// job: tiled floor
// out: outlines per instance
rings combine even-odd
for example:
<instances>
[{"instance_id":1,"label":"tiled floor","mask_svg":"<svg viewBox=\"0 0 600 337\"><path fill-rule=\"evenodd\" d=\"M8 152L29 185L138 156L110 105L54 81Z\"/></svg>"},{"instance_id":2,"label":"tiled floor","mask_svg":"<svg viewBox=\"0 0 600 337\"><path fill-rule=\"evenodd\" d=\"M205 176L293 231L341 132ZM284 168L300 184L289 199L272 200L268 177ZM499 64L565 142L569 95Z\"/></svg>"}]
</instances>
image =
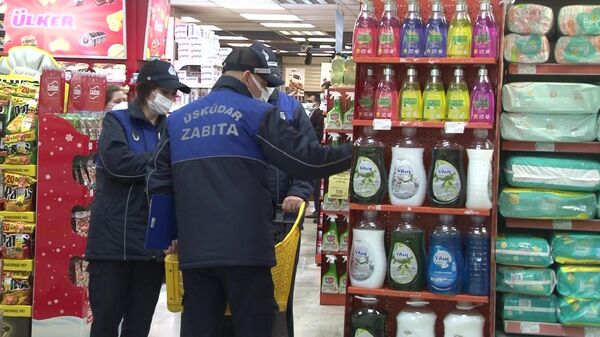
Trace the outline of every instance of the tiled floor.
<instances>
[{"instance_id":1,"label":"tiled floor","mask_svg":"<svg viewBox=\"0 0 600 337\"><path fill-rule=\"evenodd\" d=\"M341 337L343 333L343 307L327 306L319 306L320 268L314 264L314 254L316 235L316 225L312 223L312 219L306 219L302 236L301 253L297 272L294 303L295 323L295 337ZM150 337L178 336L180 320L180 315L169 312L166 307L166 292L163 288L154 317ZM310 209L307 213L312 212Z\"/></svg>"}]
</instances>

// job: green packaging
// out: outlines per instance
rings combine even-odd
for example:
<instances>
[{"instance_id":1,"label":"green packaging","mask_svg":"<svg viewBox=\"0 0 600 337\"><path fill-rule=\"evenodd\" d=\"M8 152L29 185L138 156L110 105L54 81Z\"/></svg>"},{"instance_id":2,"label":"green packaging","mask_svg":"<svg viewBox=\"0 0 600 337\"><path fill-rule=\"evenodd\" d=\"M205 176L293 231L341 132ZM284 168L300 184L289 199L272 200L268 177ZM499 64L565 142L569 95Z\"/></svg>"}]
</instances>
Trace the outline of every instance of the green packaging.
<instances>
[{"instance_id":1,"label":"green packaging","mask_svg":"<svg viewBox=\"0 0 600 337\"><path fill-rule=\"evenodd\" d=\"M529 295L548 296L552 294L556 284L556 276L554 270L547 268L525 268L498 266L496 275L496 290L500 292L516 293L520 294Z\"/></svg>"},{"instance_id":2,"label":"green packaging","mask_svg":"<svg viewBox=\"0 0 600 337\"><path fill-rule=\"evenodd\" d=\"M597 203L596 195L592 193L569 192L565 191L533 189L525 188L505 188L501 193L499 199L499 206L501 214L505 217L522 218L551 219L560 219L583 220L591 219L596 215Z\"/></svg>"},{"instance_id":3,"label":"green packaging","mask_svg":"<svg viewBox=\"0 0 600 337\"><path fill-rule=\"evenodd\" d=\"M496 244L496 261L498 264L519 266L542 267L547 267L553 263L549 244L545 238L530 235L512 234L501 234L497 237Z\"/></svg>"},{"instance_id":4,"label":"green packaging","mask_svg":"<svg viewBox=\"0 0 600 337\"><path fill-rule=\"evenodd\" d=\"M593 264L595 265L600 264L600 234L583 233L554 232L551 241L552 255L555 261L560 264Z\"/></svg>"},{"instance_id":5,"label":"green packaging","mask_svg":"<svg viewBox=\"0 0 600 337\"><path fill-rule=\"evenodd\" d=\"M558 317L561 324L568 325L600 326L600 301L596 300L586 300L561 297L559 298Z\"/></svg>"},{"instance_id":6,"label":"green packaging","mask_svg":"<svg viewBox=\"0 0 600 337\"><path fill-rule=\"evenodd\" d=\"M593 299L600 300L600 266L570 266L562 265L557 268L557 277L558 281L557 288L560 295L580 299Z\"/></svg>"},{"instance_id":7,"label":"green packaging","mask_svg":"<svg viewBox=\"0 0 600 337\"><path fill-rule=\"evenodd\" d=\"M555 295L545 296L542 297L518 294L504 294L502 297L502 315L505 320L527 321L538 322L556 323L558 321L557 316L557 299Z\"/></svg>"}]
</instances>

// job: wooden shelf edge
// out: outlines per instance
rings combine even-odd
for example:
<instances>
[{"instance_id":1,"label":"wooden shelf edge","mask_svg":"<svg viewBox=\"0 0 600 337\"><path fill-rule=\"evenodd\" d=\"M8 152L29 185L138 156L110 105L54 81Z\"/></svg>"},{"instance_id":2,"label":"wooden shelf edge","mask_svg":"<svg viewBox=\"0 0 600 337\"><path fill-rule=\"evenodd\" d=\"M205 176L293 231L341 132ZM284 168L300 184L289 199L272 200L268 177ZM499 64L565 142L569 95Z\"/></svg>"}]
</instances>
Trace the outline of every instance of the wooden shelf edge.
<instances>
[{"instance_id":1,"label":"wooden shelf edge","mask_svg":"<svg viewBox=\"0 0 600 337\"><path fill-rule=\"evenodd\" d=\"M597 333L600 329L600 328L596 327L566 326L556 323L533 322L517 321L504 321L504 329L506 333L525 334L531 335L550 336L578 337L595 336L595 334L591 334L592 331Z\"/></svg>"},{"instance_id":2,"label":"wooden shelf edge","mask_svg":"<svg viewBox=\"0 0 600 337\"><path fill-rule=\"evenodd\" d=\"M518 75L582 75L595 76L600 75L600 64L595 65L593 64L559 64L555 63L541 64L517 64L511 63L508 68L509 74Z\"/></svg>"},{"instance_id":3,"label":"wooden shelf edge","mask_svg":"<svg viewBox=\"0 0 600 337\"><path fill-rule=\"evenodd\" d=\"M361 295L368 295L388 297L407 298L415 298L447 301L481 303L489 303L489 296L475 296L462 294L458 295L444 295L431 293L426 291L420 292L400 291L387 288L371 289L361 288L350 286L348 289L348 294Z\"/></svg>"},{"instance_id":4,"label":"wooden shelf edge","mask_svg":"<svg viewBox=\"0 0 600 337\"><path fill-rule=\"evenodd\" d=\"M444 128L446 122L424 121L392 121L392 127L401 127L408 128L406 127L417 128ZM495 124L477 122L466 122L465 128L472 129L493 129ZM353 126L373 126L373 120L367 120L353 119Z\"/></svg>"},{"instance_id":5,"label":"wooden shelf edge","mask_svg":"<svg viewBox=\"0 0 600 337\"><path fill-rule=\"evenodd\" d=\"M337 211L333 210L328 210L322 209L322 213L328 215L342 215L346 217L349 215L349 210L341 210Z\"/></svg>"},{"instance_id":6,"label":"wooden shelf edge","mask_svg":"<svg viewBox=\"0 0 600 337\"><path fill-rule=\"evenodd\" d=\"M355 63L360 64L366 63L367 64L436 64L459 65L480 65L487 64L492 65L498 63L498 59L494 58L432 58L424 57L420 58L402 57L364 57L358 56L354 58Z\"/></svg>"},{"instance_id":7,"label":"wooden shelf edge","mask_svg":"<svg viewBox=\"0 0 600 337\"><path fill-rule=\"evenodd\" d=\"M523 141L502 141L502 149L508 151L540 152L579 153L600 153L600 142L591 142L569 143L538 142Z\"/></svg>"},{"instance_id":8,"label":"wooden shelf edge","mask_svg":"<svg viewBox=\"0 0 600 337\"><path fill-rule=\"evenodd\" d=\"M324 129L324 132L328 134L332 133L345 134L352 134L353 130L351 129Z\"/></svg>"},{"instance_id":9,"label":"wooden shelf edge","mask_svg":"<svg viewBox=\"0 0 600 337\"><path fill-rule=\"evenodd\" d=\"M320 305L326 305L345 306L346 294L343 293L339 294L330 294L320 293Z\"/></svg>"},{"instance_id":10,"label":"wooden shelf edge","mask_svg":"<svg viewBox=\"0 0 600 337\"><path fill-rule=\"evenodd\" d=\"M532 219L510 218L505 218L506 227L513 228L542 229L559 230L589 231L600 232L600 219L580 220L563 220L541 219Z\"/></svg>"},{"instance_id":11,"label":"wooden shelf edge","mask_svg":"<svg viewBox=\"0 0 600 337\"><path fill-rule=\"evenodd\" d=\"M349 208L352 210L370 210L390 212L411 212L415 213L438 214L465 215L490 216L492 210L478 209L456 208L447 208L425 207L422 206L418 207L413 207L389 205L367 205L351 203Z\"/></svg>"}]
</instances>

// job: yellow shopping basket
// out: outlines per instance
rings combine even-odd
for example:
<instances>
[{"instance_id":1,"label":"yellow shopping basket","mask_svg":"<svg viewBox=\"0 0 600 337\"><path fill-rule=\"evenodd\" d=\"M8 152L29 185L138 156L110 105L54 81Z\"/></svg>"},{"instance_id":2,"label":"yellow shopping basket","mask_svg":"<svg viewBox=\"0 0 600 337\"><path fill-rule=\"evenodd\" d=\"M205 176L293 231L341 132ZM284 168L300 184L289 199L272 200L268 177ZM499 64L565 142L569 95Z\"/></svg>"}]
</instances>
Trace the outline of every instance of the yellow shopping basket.
<instances>
[{"instance_id":1,"label":"yellow shopping basket","mask_svg":"<svg viewBox=\"0 0 600 337\"><path fill-rule=\"evenodd\" d=\"M292 285L295 266L296 253L299 248L300 226L304 216L305 208L305 203L302 203L299 212L291 229L282 241L275 245L276 264L271 270L274 286L274 297L278 305L280 313L287 310L288 299ZM182 276L178 264L178 256L174 254L166 256L165 263L167 298L167 306L169 311L174 312L180 312L183 310L182 301L184 290Z\"/></svg>"}]
</instances>

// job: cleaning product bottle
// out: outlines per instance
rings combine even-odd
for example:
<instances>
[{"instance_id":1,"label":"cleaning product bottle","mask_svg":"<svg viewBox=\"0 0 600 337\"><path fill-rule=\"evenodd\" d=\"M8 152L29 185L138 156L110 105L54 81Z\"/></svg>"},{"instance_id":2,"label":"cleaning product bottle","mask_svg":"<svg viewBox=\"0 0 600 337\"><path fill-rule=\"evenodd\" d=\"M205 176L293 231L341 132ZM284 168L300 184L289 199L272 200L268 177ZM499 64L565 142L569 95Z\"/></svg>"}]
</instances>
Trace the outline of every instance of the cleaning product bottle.
<instances>
[{"instance_id":1,"label":"cleaning product bottle","mask_svg":"<svg viewBox=\"0 0 600 337\"><path fill-rule=\"evenodd\" d=\"M338 92L331 92L334 102L334 107L327 113L325 121L325 129L341 129L342 125L341 124L342 115L341 102L341 94Z\"/></svg>"},{"instance_id":2,"label":"cleaning product bottle","mask_svg":"<svg viewBox=\"0 0 600 337\"><path fill-rule=\"evenodd\" d=\"M401 92L400 120L415 121L423 119L422 96L421 88L417 76L417 70L413 67L409 67L407 71L407 76L403 84Z\"/></svg>"},{"instance_id":3,"label":"cleaning product bottle","mask_svg":"<svg viewBox=\"0 0 600 337\"><path fill-rule=\"evenodd\" d=\"M339 243L338 228L336 220L337 216L331 214L330 219L331 217L329 228L330 229L323 234L322 246L321 248L323 252L339 252Z\"/></svg>"},{"instance_id":4,"label":"cleaning product bottle","mask_svg":"<svg viewBox=\"0 0 600 337\"><path fill-rule=\"evenodd\" d=\"M344 231L339 235L339 251L345 254L348 250L349 242L349 230L350 226L346 223Z\"/></svg>"},{"instance_id":5,"label":"cleaning product bottle","mask_svg":"<svg viewBox=\"0 0 600 337\"><path fill-rule=\"evenodd\" d=\"M484 330L485 320L484 316L474 310L476 306L469 302L458 302L456 306L456 310L451 311L444 319L444 337L454 337L458 336L465 337L484 337Z\"/></svg>"},{"instance_id":6,"label":"cleaning product bottle","mask_svg":"<svg viewBox=\"0 0 600 337\"><path fill-rule=\"evenodd\" d=\"M371 0L366 0L361 6L361 11L355 23L353 35L353 56L356 57L358 56L363 57L376 56L376 51L377 45L376 40L378 28L378 23L373 12L373 6Z\"/></svg>"},{"instance_id":7,"label":"cleaning product bottle","mask_svg":"<svg viewBox=\"0 0 600 337\"><path fill-rule=\"evenodd\" d=\"M467 9L467 4L463 0L459 0L456 4L456 11L455 15L451 21L448 34L448 46L447 51L448 57L463 58L471 58L471 50L472 30L471 21Z\"/></svg>"},{"instance_id":8,"label":"cleaning product bottle","mask_svg":"<svg viewBox=\"0 0 600 337\"><path fill-rule=\"evenodd\" d=\"M440 215L440 223L430 236L430 248L427 265L427 281L430 292L449 295L459 294L462 289L464 266L461 241L461 234L454 224L454 217L451 215Z\"/></svg>"},{"instance_id":9,"label":"cleaning product bottle","mask_svg":"<svg viewBox=\"0 0 600 337\"><path fill-rule=\"evenodd\" d=\"M348 56L345 60L344 66L343 81L343 85L346 86L354 86L355 84L356 65L352 56Z\"/></svg>"},{"instance_id":10,"label":"cleaning product bottle","mask_svg":"<svg viewBox=\"0 0 600 337\"><path fill-rule=\"evenodd\" d=\"M452 134L447 133L442 130L442 139L435 146L432 152L432 159L428 179L428 197L432 206L437 207L461 207L465 204L466 188L466 182L463 162L464 158L464 148L460 145L455 143L451 140Z\"/></svg>"},{"instance_id":11,"label":"cleaning product bottle","mask_svg":"<svg viewBox=\"0 0 600 337\"><path fill-rule=\"evenodd\" d=\"M468 87L464 79L464 71L461 67L457 67L454 72L454 80L449 84L448 88L446 101L447 105L447 121L468 121L470 114L470 96Z\"/></svg>"},{"instance_id":12,"label":"cleaning product bottle","mask_svg":"<svg viewBox=\"0 0 600 337\"><path fill-rule=\"evenodd\" d=\"M383 199L387 183L387 176L384 165L384 144L374 138L375 132L372 127L364 127L364 136L357 139L354 143L354 159L352 167L351 182L351 197L353 202L365 204L379 204Z\"/></svg>"},{"instance_id":13,"label":"cleaning product bottle","mask_svg":"<svg viewBox=\"0 0 600 337\"><path fill-rule=\"evenodd\" d=\"M408 307L403 309L396 317L397 329L396 337L405 337L409 336L420 337L435 337L435 324L437 316L428 306L429 302L416 298L412 299L409 299L406 303Z\"/></svg>"},{"instance_id":14,"label":"cleaning product bottle","mask_svg":"<svg viewBox=\"0 0 600 337\"><path fill-rule=\"evenodd\" d=\"M338 133L332 132L333 133L329 133L330 142L330 146L335 147L340 145L339 140L340 136Z\"/></svg>"},{"instance_id":15,"label":"cleaning product bottle","mask_svg":"<svg viewBox=\"0 0 600 337\"><path fill-rule=\"evenodd\" d=\"M354 296L355 302L361 301L360 307L352 313L350 318L351 326L350 336L355 337L385 337L387 314L386 312L377 308L378 300L374 297L366 297Z\"/></svg>"},{"instance_id":16,"label":"cleaning product bottle","mask_svg":"<svg viewBox=\"0 0 600 337\"><path fill-rule=\"evenodd\" d=\"M465 293L478 296L488 296L490 291L490 236L485 223L485 219L480 216L471 216L471 225L467 234L465 260L466 267L465 286Z\"/></svg>"},{"instance_id":17,"label":"cleaning product bottle","mask_svg":"<svg viewBox=\"0 0 600 337\"><path fill-rule=\"evenodd\" d=\"M375 118L397 119L398 105L398 91L396 82L394 76L394 69L390 66L386 66L383 71L383 79L379 84L375 94Z\"/></svg>"},{"instance_id":18,"label":"cleaning product bottle","mask_svg":"<svg viewBox=\"0 0 600 337\"><path fill-rule=\"evenodd\" d=\"M390 251L388 261L389 266L388 271L388 282L391 288L407 291L420 291L424 288L425 280L425 243L423 230L415 224L415 214L406 212L401 214L402 221L392 230L390 241Z\"/></svg>"},{"instance_id":19,"label":"cleaning product bottle","mask_svg":"<svg viewBox=\"0 0 600 337\"><path fill-rule=\"evenodd\" d=\"M391 0L386 0L382 17L379 24L378 35L378 49L377 56L388 57L400 57L400 52L399 48L400 44L400 37L401 23L396 14L395 3L392 4Z\"/></svg>"},{"instance_id":20,"label":"cleaning product bottle","mask_svg":"<svg viewBox=\"0 0 600 337\"><path fill-rule=\"evenodd\" d=\"M392 147L392 156L389 179L388 180L388 191L391 204L403 206L421 206L425 198L427 185L426 178L426 174L423 162L424 147L416 139L416 128L403 128L402 133L403 137Z\"/></svg>"},{"instance_id":21,"label":"cleaning product bottle","mask_svg":"<svg viewBox=\"0 0 600 337\"><path fill-rule=\"evenodd\" d=\"M474 139L467 149L467 154L469 161L467 173L466 208L488 209L492 209L492 164L494 148L493 143L487 139L488 133L488 129L473 129Z\"/></svg>"},{"instance_id":22,"label":"cleaning product bottle","mask_svg":"<svg viewBox=\"0 0 600 337\"><path fill-rule=\"evenodd\" d=\"M488 77L488 70L483 66L478 73L478 79L473 88L471 95L471 101L470 122L481 122L493 124L495 117L495 93Z\"/></svg>"},{"instance_id":23,"label":"cleaning product bottle","mask_svg":"<svg viewBox=\"0 0 600 337\"><path fill-rule=\"evenodd\" d=\"M385 228L376 219L377 215L377 211L364 211L362 220L356 223L353 228L353 237L350 260L350 280L352 286L364 288L381 288L385 281L387 265L386 262L384 238Z\"/></svg>"},{"instance_id":24,"label":"cleaning product bottle","mask_svg":"<svg viewBox=\"0 0 600 337\"><path fill-rule=\"evenodd\" d=\"M362 86L362 90L360 92L358 103L359 110L358 113L359 118L366 120L374 118L374 98L377 85L376 81L374 77L374 72L372 68L368 68L366 78Z\"/></svg>"},{"instance_id":25,"label":"cleaning product bottle","mask_svg":"<svg viewBox=\"0 0 600 337\"><path fill-rule=\"evenodd\" d=\"M347 256L342 256L342 261L343 261L342 266L343 274L340 276L339 281L339 293L341 294L345 294L347 290L347 268Z\"/></svg>"},{"instance_id":26,"label":"cleaning product bottle","mask_svg":"<svg viewBox=\"0 0 600 337\"><path fill-rule=\"evenodd\" d=\"M331 82L332 86L337 87L343 84L345 68L345 61L341 54L337 53L331 62Z\"/></svg>"},{"instance_id":27,"label":"cleaning product bottle","mask_svg":"<svg viewBox=\"0 0 600 337\"><path fill-rule=\"evenodd\" d=\"M402 29L401 49L400 53L401 57L419 57L423 56L424 44L425 42L423 24L422 19L420 15L418 2L415 0L411 0L408 4L408 12L403 22Z\"/></svg>"},{"instance_id":28,"label":"cleaning product bottle","mask_svg":"<svg viewBox=\"0 0 600 337\"><path fill-rule=\"evenodd\" d=\"M424 54L424 56L442 58L446 56L448 25L443 9L443 6L439 0L435 0L432 4L432 11L427 23L425 30L426 40Z\"/></svg>"},{"instance_id":29,"label":"cleaning product bottle","mask_svg":"<svg viewBox=\"0 0 600 337\"><path fill-rule=\"evenodd\" d=\"M354 106L355 105L354 98L354 92L351 92L347 94L349 97L348 110L343 114L342 123L342 129L347 130L351 130L353 127L353 121L355 109Z\"/></svg>"},{"instance_id":30,"label":"cleaning product bottle","mask_svg":"<svg viewBox=\"0 0 600 337\"><path fill-rule=\"evenodd\" d=\"M472 49L473 57L485 57L496 58L497 56L498 40L498 26L491 10L491 5L489 0L481 0L479 13L473 27L473 47Z\"/></svg>"},{"instance_id":31,"label":"cleaning product bottle","mask_svg":"<svg viewBox=\"0 0 600 337\"><path fill-rule=\"evenodd\" d=\"M443 121L446 117L446 92L441 77L441 72L439 68L433 67L430 74L431 75L426 84L423 94L423 118L428 121Z\"/></svg>"},{"instance_id":32,"label":"cleaning product bottle","mask_svg":"<svg viewBox=\"0 0 600 337\"><path fill-rule=\"evenodd\" d=\"M331 294L337 294L339 291L339 283L336 265L336 257L333 255L326 255L328 266L328 271L322 276L321 291L322 293Z\"/></svg>"}]
</instances>

